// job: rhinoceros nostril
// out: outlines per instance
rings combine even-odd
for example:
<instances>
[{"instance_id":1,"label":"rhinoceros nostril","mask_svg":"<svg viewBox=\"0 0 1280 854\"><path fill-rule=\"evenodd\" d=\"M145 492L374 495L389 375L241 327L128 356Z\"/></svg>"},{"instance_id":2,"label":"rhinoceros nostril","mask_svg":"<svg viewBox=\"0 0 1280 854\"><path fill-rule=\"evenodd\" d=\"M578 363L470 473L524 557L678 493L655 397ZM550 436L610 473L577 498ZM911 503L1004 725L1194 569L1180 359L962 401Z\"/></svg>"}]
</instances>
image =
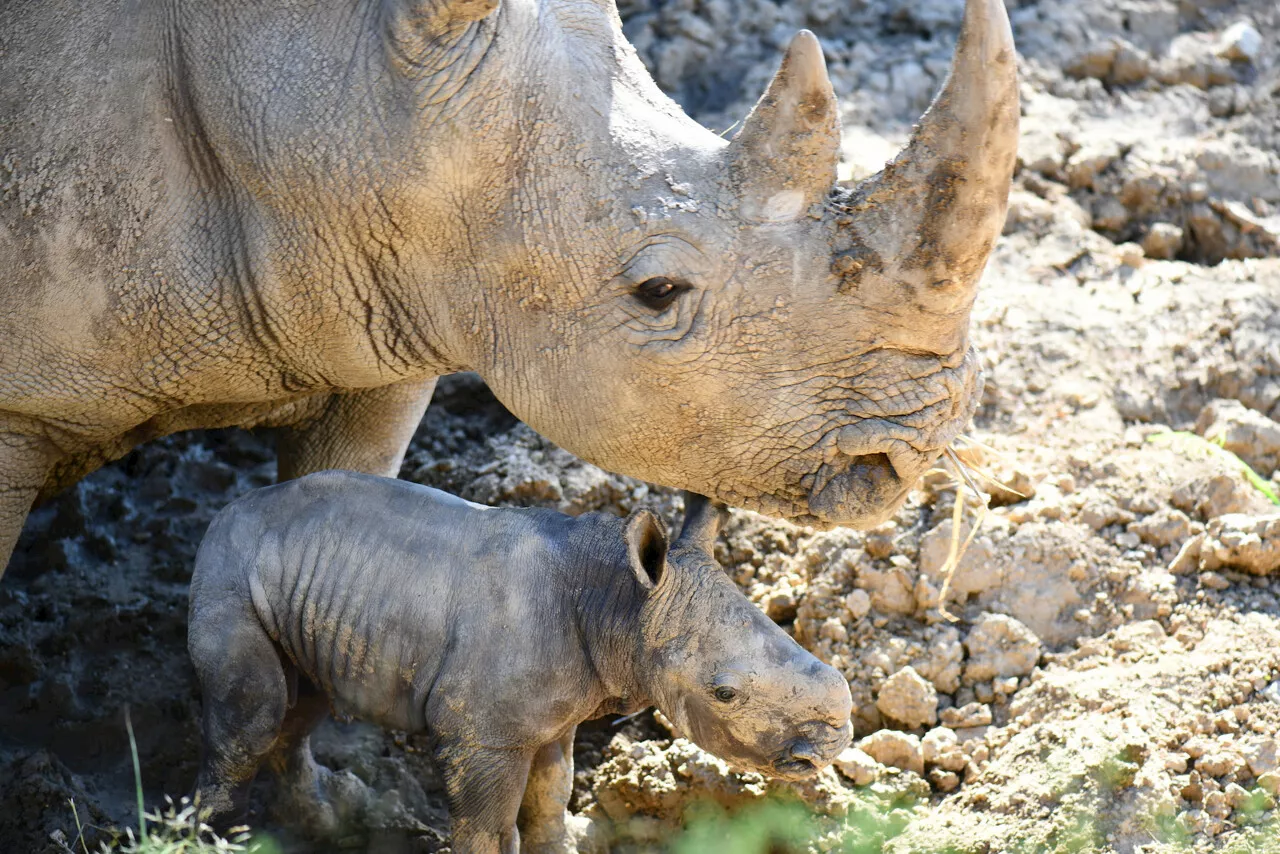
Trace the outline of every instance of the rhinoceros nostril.
<instances>
[{"instance_id":1,"label":"rhinoceros nostril","mask_svg":"<svg viewBox=\"0 0 1280 854\"><path fill-rule=\"evenodd\" d=\"M847 468L848 472L874 488L894 482L898 479L896 470L888 455L884 453L874 453L854 457Z\"/></svg>"}]
</instances>

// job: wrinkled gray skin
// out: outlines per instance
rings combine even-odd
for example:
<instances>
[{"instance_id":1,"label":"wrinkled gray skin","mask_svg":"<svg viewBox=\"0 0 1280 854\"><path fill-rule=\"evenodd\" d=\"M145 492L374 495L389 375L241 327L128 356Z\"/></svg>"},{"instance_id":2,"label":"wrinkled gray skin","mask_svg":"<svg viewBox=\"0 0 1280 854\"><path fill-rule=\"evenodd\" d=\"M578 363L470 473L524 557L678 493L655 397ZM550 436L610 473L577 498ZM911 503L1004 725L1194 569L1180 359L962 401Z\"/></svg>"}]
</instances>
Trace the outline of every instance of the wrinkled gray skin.
<instances>
[{"instance_id":1,"label":"wrinkled gray skin","mask_svg":"<svg viewBox=\"0 0 1280 854\"><path fill-rule=\"evenodd\" d=\"M700 746L743 768L788 778L811 776L849 744L851 696L842 674L809 654L746 599L710 556L721 512L691 495L683 530L670 549L663 524L645 509L624 520L598 512L575 518L545 509L486 508L424 486L348 472L326 472L249 493L216 516L200 548L191 587L189 647L203 690L205 751L198 785L202 803L221 817L234 816L261 761L269 756L299 801L289 811L313 830L337 830L333 806L322 801L328 775L312 760L306 734L328 708L394 729L427 732L448 793L454 852L570 851L564 816L572 785L572 740L577 723L609 713L627 713L655 704Z\"/></svg>"},{"instance_id":2,"label":"wrinkled gray skin","mask_svg":"<svg viewBox=\"0 0 1280 854\"><path fill-rule=\"evenodd\" d=\"M439 374L474 368L514 413L559 445L607 469L815 526L874 524L888 516L971 416L979 376L967 326L977 281L1002 224L1016 146L1018 110L1013 44L1002 0L969 0L952 75L900 158L854 189L836 188L839 113L816 39L797 35L770 87L731 143L694 123L659 91L623 37L613 0L94 0L7 0L0 18L0 565L4 565L31 503L156 435L197 427L282 425L281 479L332 467L394 475Z\"/></svg>"}]
</instances>

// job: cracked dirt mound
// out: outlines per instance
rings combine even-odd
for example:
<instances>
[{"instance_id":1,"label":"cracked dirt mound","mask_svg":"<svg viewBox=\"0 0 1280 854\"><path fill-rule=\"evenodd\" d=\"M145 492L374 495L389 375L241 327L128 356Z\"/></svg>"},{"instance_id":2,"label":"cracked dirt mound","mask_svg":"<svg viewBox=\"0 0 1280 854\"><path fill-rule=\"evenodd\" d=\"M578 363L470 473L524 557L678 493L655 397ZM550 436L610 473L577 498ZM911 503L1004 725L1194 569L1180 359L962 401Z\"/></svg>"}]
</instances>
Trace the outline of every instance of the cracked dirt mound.
<instances>
[{"instance_id":1,"label":"cracked dirt mound","mask_svg":"<svg viewBox=\"0 0 1280 854\"><path fill-rule=\"evenodd\" d=\"M1006 233L989 266L973 321L988 380L971 436L995 450L961 449L1009 488L986 484L994 504L942 596L956 493L949 477L931 474L893 520L871 532L816 532L736 511L717 548L726 569L759 606L849 677L856 704L858 747L809 785L782 785L733 771L670 733L654 716L593 724L579 736L574 809L613 831L618 852L661 849L691 805L704 801L745 809L777 795L798 798L814 810L818 849L850 825L866 851L1276 851L1280 771L1280 510L1212 445L1168 433L1181 430L1222 443L1280 489L1280 261L1275 260L1280 206L1280 9L1265 0L1187 4L1157 0L1009 2L1023 72L1023 140ZM198 759L196 686L185 653L186 581L203 526L230 498L274 478L269 436L210 431L153 442L33 513L0 594L0 850L59 851L50 834L74 828L68 797L93 824L129 824L134 797L122 709L131 708L148 798L187 791ZM629 33L661 82L712 128L725 129L746 112L796 27L818 30L846 113L845 175L866 175L892 154L945 72L962 3L950 1L631 0L622 4ZM402 474L481 502L624 511L643 503L674 519L680 499L669 492L599 471L544 441L500 407L473 376L443 380ZM354 851L435 851L448 844L441 788L416 738L330 722L316 738L320 760L351 772L383 795ZM289 836L271 816L269 778L255 788L255 817L295 851L321 850ZM976 513L969 502L960 523L967 533Z\"/></svg>"}]
</instances>

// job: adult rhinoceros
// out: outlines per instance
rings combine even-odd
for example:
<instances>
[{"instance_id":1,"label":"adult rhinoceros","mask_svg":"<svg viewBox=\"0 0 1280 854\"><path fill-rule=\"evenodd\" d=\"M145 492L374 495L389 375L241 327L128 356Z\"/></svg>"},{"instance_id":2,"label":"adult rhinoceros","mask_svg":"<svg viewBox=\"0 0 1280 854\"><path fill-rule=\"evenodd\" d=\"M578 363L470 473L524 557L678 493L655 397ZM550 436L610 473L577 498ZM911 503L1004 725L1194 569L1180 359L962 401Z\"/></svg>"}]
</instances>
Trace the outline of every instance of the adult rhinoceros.
<instances>
[{"instance_id":1,"label":"adult rhinoceros","mask_svg":"<svg viewBox=\"0 0 1280 854\"><path fill-rule=\"evenodd\" d=\"M6 561L32 502L150 438L183 429L229 425L282 425L281 477L334 467L394 475L439 374L474 368L512 411L555 442L605 468L812 525L870 525L886 517L971 415L979 370L966 333L976 283L1001 226L1014 156L1018 112L1012 39L1002 0L969 0L951 77L902 156L854 190L835 187L839 115L817 40L805 31L796 36L768 90L731 143L694 123L658 90L624 38L612 0L170 0L9 0L0 22L0 567Z\"/></svg>"}]
</instances>

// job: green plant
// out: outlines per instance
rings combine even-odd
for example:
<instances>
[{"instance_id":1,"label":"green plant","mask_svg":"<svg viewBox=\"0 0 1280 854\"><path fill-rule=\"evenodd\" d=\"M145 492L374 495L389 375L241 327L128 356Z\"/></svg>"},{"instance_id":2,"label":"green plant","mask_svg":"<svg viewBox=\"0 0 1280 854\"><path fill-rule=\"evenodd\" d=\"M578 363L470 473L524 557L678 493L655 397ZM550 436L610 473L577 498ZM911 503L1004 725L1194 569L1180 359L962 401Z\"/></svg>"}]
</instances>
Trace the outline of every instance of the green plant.
<instances>
[{"instance_id":1,"label":"green plant","mask_svg":"<svg viewBox=\"0 0 1280 854\"><path fill-rule=\"evenodd\" d=\"M853 854L879 854L888 842L902 833L915 815L919 801L910 795L899 793L891 794L863 791L849 806L847 813L840 818L818 814L798 801L788 798L773 797L730 811L710 803L692 808L686 816L684 828L666 848L672 854L798 854L816 850ZM954 849L949 846L932 850L926 854L954 854Z\"/></svg>"},{"instance_id":2,"label":"green plant","mask_svg":"<svg viewBox=\"0 0 1280 854\"><path fill-rule=\"evenodd\" d=\"M729 854L776 854L806 851L819 833L815 817L803 805L793 801L767 800L759 804L732 812L724 812L713 806L703 806L690 811L685 828L671 847L671 854L696 854L713 851Z\"/></svg>"},{"instance_id":3,"label":"green plant","mask_svg":"<svg viewBox=\"0 0 1280 854\"><path fill-rule=\"evenodd\" d=\"M1225 449L1225 438L1222 434L1205 437L1186 431L1166 431L1152 434L1146 438L1148 442L1170 446L1192 458L1216 458L1224 462L1240 474L1273 504L1280 505L1280 496L1271 484L1234 453Z\"/></svg>"},{"instance_id":4,"label":"green plant","mask_svg":"<svg viewBox=\"0 0 1280 854\"><path fill-rule=\"evenodd\" d=\"M139 756L129 713L126 708L125 723L129 739L138 809L138 829L128 828L124 830L98 828L111 836L111 840L102 842L99 848L100 854L224 854L228 852L243 852L247 854L279 854L279 846L269 837L251 838L246 827L233 828L229 838L221 837L202 821L198 804L185 797L177 803L167 796L165 810L145 811ZM91 854L85 839L86 826L82 823L73 798L69 802L76 825L77 837L70 845L63 843L61 848L69 854Z\"/></svg>"}]
</instances>

